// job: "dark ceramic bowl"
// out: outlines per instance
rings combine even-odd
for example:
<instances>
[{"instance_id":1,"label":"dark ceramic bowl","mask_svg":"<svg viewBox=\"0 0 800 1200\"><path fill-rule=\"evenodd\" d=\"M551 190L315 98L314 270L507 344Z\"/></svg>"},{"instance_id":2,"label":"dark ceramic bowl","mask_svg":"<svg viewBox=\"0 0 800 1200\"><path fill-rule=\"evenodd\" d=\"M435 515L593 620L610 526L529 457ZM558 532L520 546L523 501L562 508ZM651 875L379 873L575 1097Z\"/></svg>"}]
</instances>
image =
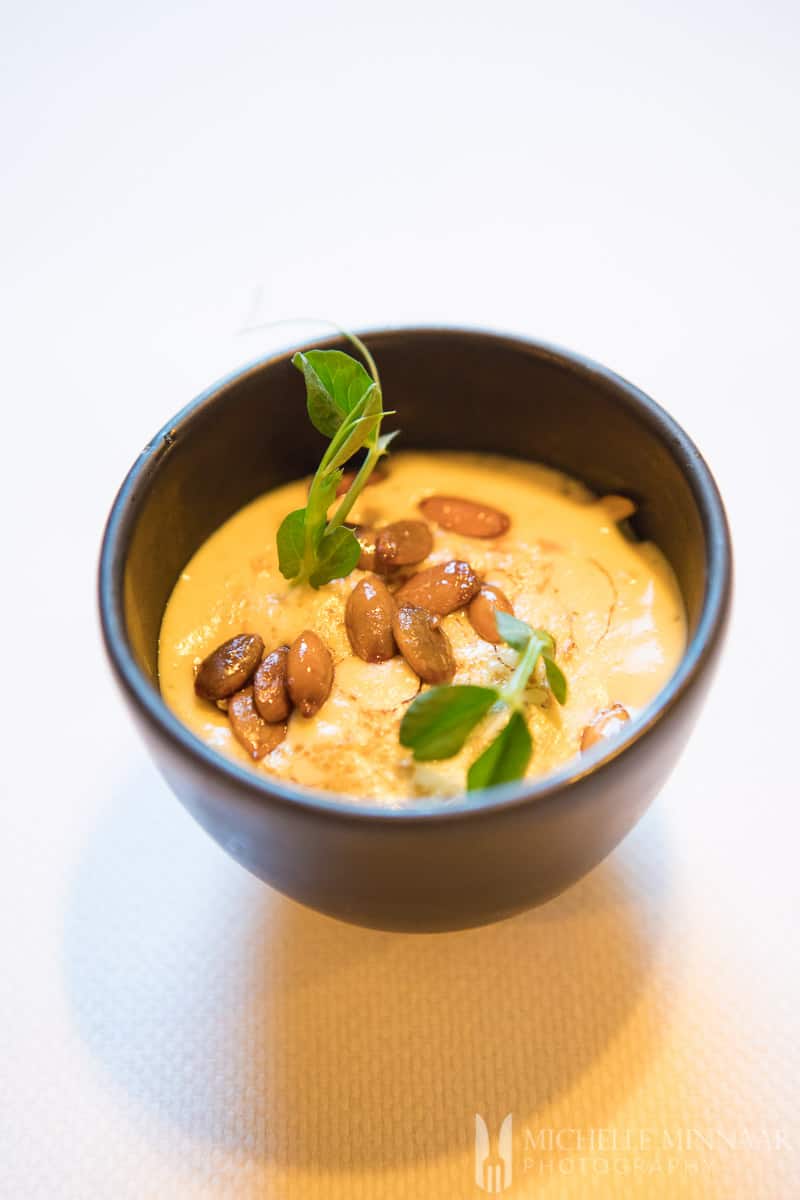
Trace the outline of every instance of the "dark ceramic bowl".
<instances>
[{"instance_id":1,"label":"dark ceramic bowl","mask_svg":"<svg viewBox=\"0 0 800 1200\"><path fill-rule=\"evenodd\" d=\"M731 589L731 549L724 510L712 476L689 437L655 402L617 375L579 356L518 338L458 329L395 329L364 335L378 362L388 403L399 411L405 448L480 450L540 461L577 477L599 493L625 493L637 502L636 531L662 548L677 574L688 614L690 640L683 660L668 686L605 752L601 748L540 781L509 785L451 802L413 801L397 812L332 794L304 792L241 767L207 747L174 717L159 696L156 648L162 614L179 572L204 539L242 505L266 490L313 470L321 442L306 419L301 381L284 351L248 367L209 389L159 432L138 458L116 498L105 532L100 565L100 608L106 647L119 683L159 767L173 790L206 831L240 863L280 891L308 905L351 922L391 929L442 930L490 922L541 903L579 879L606 856L639 819L676 761L699 712L722 642ZM334 338L325 345L348 347Z\"/></svg>"}]
</instances>

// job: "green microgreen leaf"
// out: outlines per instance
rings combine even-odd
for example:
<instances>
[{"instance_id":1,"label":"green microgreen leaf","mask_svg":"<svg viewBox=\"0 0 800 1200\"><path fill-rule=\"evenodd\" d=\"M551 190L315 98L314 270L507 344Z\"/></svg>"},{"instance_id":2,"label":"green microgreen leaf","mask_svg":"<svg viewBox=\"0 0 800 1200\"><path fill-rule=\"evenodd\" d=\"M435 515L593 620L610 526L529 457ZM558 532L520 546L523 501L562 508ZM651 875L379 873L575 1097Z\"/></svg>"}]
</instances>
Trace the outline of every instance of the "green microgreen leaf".
<instances>
[{"instance_id":1,"label":"green microgreen leaf","mask_svg":"<svg viewBox=\"0 0 800 1200\"><path fill-rule=\"evenodd\" d=\"M543 657L547 681L550 689L559 704L563 706L566 702L568 690L567 682L563 673L551 656L543 652Z\"/></svg>"},{"instance_id":2,"label":"green microgreen leaf","mask_svg":"<svg viewBox=\"0 0 800 1200\"><path fill-rule=\"evenodd\" d=\"M308 415L315 428L325 436L332 437L341 424L343 415L330 393L320 379L307 357L299 353L292 358L293 365L303 372L306 386Z\"/></svg>"},{"instance_id":3,"label":"green microgreen leaf","mask_svg":"<svg viewBox=\"0 0 800 1200\"><path fill-rule=\"evenodd\" d=\"M292 578L299 574L302 568L305 548L305 526L306 508L291 511L283 520L278 530L277 537L277 545L279 557L279 567L282 574L287 578Z\"/></svg>"},{"instance_id":4,"label":"green microgreen leaf","mask_svg":"<svg viewBox=\"0 0 800 1200\"><path fill-rule=\"evenodd\" d=\"M316 564L309 576L309 581L313 587L318 588L334 579L342 578L351 572L357 564L361 553L361 547L352 530L343 527L339 527L332 532L323 534L316 551Z\"/></svg>"},{"instance_id":5,"label":"green microgreen leaf","mask_svg":"<svg viewBox=\"0 0 800 1200\"><path fill-rule=\"evenodd\" d=\"M298 352L291 361L304 375L307 393L307 411L312 424L326 437L333 437L346 417L359 403L368 389L373 385L373 381L363 366L356 359L340 351L311 350L305 353Z\"/></svg>"},{"instance_id":6,"label":"green microgreen leaf","mask_svg":"<svg viewBox=\"0 0 800 1200\"><path fill-rule=\"evenodd\" d=\"M523 778L532 754L533 742L525 719L519 711L514 711L507 724L470 767L467 778L467 790L474 791Z\"/></svg>"},{"instance_id":7,"label":"green microgreen leaf","mask_svg":"<svg viewBox=\"0 0 800 1200\"><path fill-rule=\"evenodd\" d=\"M433 688L417 697L406 712L400 725L400 741L402 745L413 750L415 761L425 761L450 758L458 753L471 731L499 698L495 689L468 685L445 685Z\"/></svg>"},{"instance_id":8,"label":"green microgreen leaf","mask_svg":"<svg viewBox=\"0 0 800 1200\"><path fill-rule=\"evenodd\" d=\"M503 640L520 654L524 653L533 634L531 627L512 615L497 609L495 615L498 631Z\"/></svg>"},{"instance_id":9,"label":"green microgreen leaf","mask_svg":"<svg viewBox=\"0 0 800 1200\"><path fill-rule=\"evenodd\" d=\"M412 748L416 761L451 757L461 749L467 737L496 701L503 704L511 711L507 724L473 764L468 773L468 790L488 787L524 776L532 753L533 745L525 714L527 704L545 702L548 694L544 686L530 687L538 661L542 658L548 687L560 704L566 703L567 681L555 661L555 641L547 631L533 628L512 615L497 610L496 615L499 634L520 656L508 681L499 689L478 688L468 685L439 687L421 695L412 703L401 724L400 739L402 744Z\"/></svg>"},{"instance_id":10,"label":"green microgreen leaf","mask_svg":"<svg viewBox=\"0 0 800 1200\"><path fill-rule=\"evenodd\" d=\"M385 415L381 386L376 366L367 348L354 334L344 334L367 361L369 373L358 360L338 350L311 350L293 355L292 364L304 375L308 414L314 426L330 440L310 485L306 507L286 517L278 532L279 563L282 574L296 584L309 582L315 588L349 573L357 564L360 554L357 539L344 526L347 517L380 458L384 456L394 434L381 435L381 424ZM366 454L353 482L330 517L329 510L334 501L345 465L362 447Z\"/></svg>"}]
</instances>

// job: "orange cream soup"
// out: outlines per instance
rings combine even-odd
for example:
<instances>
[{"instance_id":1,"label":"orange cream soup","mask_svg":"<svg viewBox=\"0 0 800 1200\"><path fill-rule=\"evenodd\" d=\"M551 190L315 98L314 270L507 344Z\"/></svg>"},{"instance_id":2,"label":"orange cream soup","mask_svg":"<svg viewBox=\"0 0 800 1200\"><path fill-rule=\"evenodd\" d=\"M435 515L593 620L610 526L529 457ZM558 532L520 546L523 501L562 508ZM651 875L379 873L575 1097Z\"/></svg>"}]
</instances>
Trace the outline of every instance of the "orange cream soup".
<instances>
[{"instance_id":1,"label":"orange cream soup","mask_svg":"<svg viewBox=\"0 0 800 1200\"><path fill-rule=\"evenodd\" d=\"M301 479L263 495L235 514L205 542L187 564L166 607L160 637L159 670L162 695L172 710L205 743L254 770L305 787L334 791L398 807L406 798L429 794L447 797L463 793L467 768L496 733L504 717L490 715L454 759L417 765L397 740L400 721L420 682L401 657L373 665L353 656L345 628L344 609L351 590L367 574L360 570L319 590L291 587L279 573L274 533L286 513L304 505L307 481ZM570 683L565 707L533 688L527 713L535 748L527 775L536 777L560 767L579 753L582 731L598 711L620 702L633 717L668 682L687 643L682 599L670 566L654 545L628 540L614 522L612 511L576 481L541 466L485 455L392 453L388 477L364 490L349 519L374 526L419 515L418 501L434 493L465 496L499 508L511 517L511 529L498 539L480 540L433 528L434 550L417 569L456 558L466 560L486 582L500 586L520 619L554 634L557 658ZM285 741L255 764L233 737L226 714L194 695L194 667L220 643L240 632L259 633L268 650L291 641L304 629L314 629L330 648L336 666L332 693L315 717L307 720L293 713ZM458 664L454 683L499 684L507 679L517 657L511 649L481 641L462 610L442 619Z\"/></svg>"}]
</instances>

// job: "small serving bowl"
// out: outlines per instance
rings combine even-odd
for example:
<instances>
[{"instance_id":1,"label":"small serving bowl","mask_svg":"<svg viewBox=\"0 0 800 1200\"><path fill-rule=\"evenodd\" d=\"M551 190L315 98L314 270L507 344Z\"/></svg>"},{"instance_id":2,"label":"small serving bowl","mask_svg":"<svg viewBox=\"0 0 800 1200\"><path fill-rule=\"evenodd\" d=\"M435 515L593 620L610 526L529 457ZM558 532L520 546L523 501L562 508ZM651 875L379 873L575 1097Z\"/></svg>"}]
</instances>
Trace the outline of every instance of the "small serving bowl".
<instances>
[{"instance_id":1,"label":"small serving bowl","mask_svg":"<svg viewBox=\"0 0 800 1200\"><path fill-rule=\"evenodd\" d=\"M459 328L391 329L363 335L379 364L387 402L398 411L404 447L492 452L542 462L578 478L598 493L623 493L636 501L635 532L660 546L676 573L688 615L689 643L675 675L650 705L616 738L551 775L445 801L429 797L393 810L346 796L302 790L236 764L207 746L175 717L160 697L157 674L158 631L171 590L188 559L214 530L251 498L314 469L321 444L306 417L301 382L291 363L292 350L274 354L217 383L177 415L140 454L117 495L105 530L99 572L99 602L105 644L117 679L161 771L174 792L209 834L240 863L288 896L343 920L391 930L446 930L491 922L548 900L596 866L637 822L675 763L699 712L719 654L730 605L732 561L725 511L708 467L687 435L659 406L623 378L577 355L520 338ZM347 343L335 338L319 344L348 350Z\"/></svg>"}]
</instances>

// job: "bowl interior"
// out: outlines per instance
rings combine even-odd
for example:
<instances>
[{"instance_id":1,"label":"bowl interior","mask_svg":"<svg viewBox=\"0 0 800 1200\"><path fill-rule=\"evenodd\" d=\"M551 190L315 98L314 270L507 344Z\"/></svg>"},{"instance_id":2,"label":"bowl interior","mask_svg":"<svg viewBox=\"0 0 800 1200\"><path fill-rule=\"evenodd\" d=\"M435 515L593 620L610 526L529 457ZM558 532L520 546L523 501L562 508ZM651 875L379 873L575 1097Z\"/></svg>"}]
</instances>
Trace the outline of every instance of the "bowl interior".
<instances>
[{"instance_id":1,"label":"bowl interior","mask_svg":"<svg viewBox=\"0 0 800 1200\"><path fill-rule=\"evenodd\" d=\"M636 501L635 531L658 544L673 566L684 597L691 635L697 629L706 597L716 493L697 451L676 425L645 395L605 369L555 349L505 337L466 331L429 329L388 331L364 335L379 365L388 407L397 409L403 447L494 452L539 461L576 476L597 492L622 492ZM303 381L286 352L248 369L206 393L154 439L130 474L115 510L111 574L122 581L124 620L135 659L156 687L158 637L163 611L180 570L205 538L241 506L265 490L314 470L324 443L305 417ZM348 349L345 343L333 338L323 344Z\"/></svg>"}]
</instances>

